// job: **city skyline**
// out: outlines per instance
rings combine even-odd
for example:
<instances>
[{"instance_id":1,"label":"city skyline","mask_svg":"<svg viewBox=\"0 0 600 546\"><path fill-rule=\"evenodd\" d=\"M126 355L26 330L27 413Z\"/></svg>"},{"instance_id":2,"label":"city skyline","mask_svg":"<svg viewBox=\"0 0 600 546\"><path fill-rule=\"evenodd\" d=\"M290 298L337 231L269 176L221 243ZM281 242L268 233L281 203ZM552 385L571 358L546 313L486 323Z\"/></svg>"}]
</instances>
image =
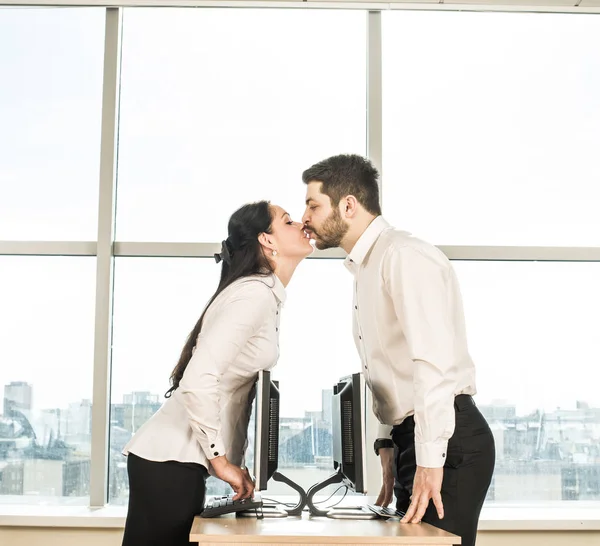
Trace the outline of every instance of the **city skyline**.
<instances>
[{"instance_id":1,"label":"city skyline","mask_svg":"<svg viewBox=\"0 0 600 546\"><path fill-rule=\"evenodd\" d=\"M499 404L479 407L489 422L496 439L496 472L488 497L489 502L502 502L600 499L600 409L577 401L575 410L538 411L525 416L518 415L515 406ZM31 399L35 385L14 381L4 387L4 392L14 396L14 400L5 399L4 404L12 414L0 416L0 498L41 498L83 499L89 492L91 425L91 401L68 402L69 409L65 412L56 408L40 410L42 419L34 415L23 401ZM304 417L280 417L279 450L279 468L305 486L327 477L332 469L332 431L331 390L322 390L321 395L322 402L320 411L306 411ZM121 451L123 446L139 428L160 406L158 394L149 392L132 392L124 395L121 403L111 403L110 458L110 503L125 505L128 497L126 463ZM227 485L211 478L208 485L208 494L227 494ZM253 451L253 426L251 420L246 461L252 467ZM288 494L284 487L272 482L267 495Z\"/></svg>"},{"instance_id":2,"label":"city skyline","mask_svg":"<svg viewBox=\"0 0 600 546\"><path fill-rule=\"evenodd\" d=\"M58 405L43 407L37 407L33 404L34 390L34 384L19 380L15 380L3 385L2 403L0 407L4 408L4 412L0 416L6 415L9 400L13 402L12 407L21 411L32 412L35 406L36 411L45 412L59 410L68 410L75 404L92 405L92 398L83 398ZM526 417L537 412L550 413L563 410L572 411L585 407L592 409L600 409L600 404L596 405L592 402L579 398L568 400L566 404L549 409L536 408L531 411L517 412L518 406L512 400L506 399L494 399L483 405L488 407L511 408L515 409L514 417ZM159 407L165 402L163 394L142 390L136 390L128 393L123 393L120 401L111 399L111 407L120 404L125 405L148 404L150 400ZM27 387L31 402L30 406L23 408L18 403L14 405L15 399L7 397L5 393L8 387L23 387ZM302 418L309 414L324 411L324 393L330 392L330 389L321 389L318 394L321 398L319 407L304 410L304 415L286 415L282 414L282 418ZM143 402L132 402L142 398ZM329 412L331 409L331 402L329 402ZM286 396L283 391L282 399Z\"/></svg>"}]
</instances>

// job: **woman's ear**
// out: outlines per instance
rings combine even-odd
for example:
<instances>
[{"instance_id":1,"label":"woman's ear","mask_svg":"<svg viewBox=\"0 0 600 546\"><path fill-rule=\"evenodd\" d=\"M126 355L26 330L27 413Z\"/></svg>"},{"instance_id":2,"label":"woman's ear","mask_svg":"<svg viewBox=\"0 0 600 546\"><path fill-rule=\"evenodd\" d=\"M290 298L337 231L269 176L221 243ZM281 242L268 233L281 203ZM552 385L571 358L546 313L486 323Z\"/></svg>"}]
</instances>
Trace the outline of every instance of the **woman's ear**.
<instances>
[{"instance_id":1,"label":"woman's ear","mask_svg":"<svg viewBox=\"0 0 600 546\"><path fill-rule=\"evenodd\" d=\"M260 234L259 233L258 239L260 244L264 247L269 250L274 250L275 246L274 242L270 234L264 232Z\"/></svg>"}]
</instances>

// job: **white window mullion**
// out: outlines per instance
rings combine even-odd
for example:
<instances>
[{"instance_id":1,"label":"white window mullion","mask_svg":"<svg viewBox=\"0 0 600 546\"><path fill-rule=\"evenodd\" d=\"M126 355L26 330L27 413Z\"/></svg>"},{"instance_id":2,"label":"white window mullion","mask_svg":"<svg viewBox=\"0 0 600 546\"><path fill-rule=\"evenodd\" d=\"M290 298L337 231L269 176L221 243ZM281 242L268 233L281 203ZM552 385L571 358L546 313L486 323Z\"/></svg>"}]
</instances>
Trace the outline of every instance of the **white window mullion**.
<instances>
[{"instance_id":1,"label":"white window mullion","mask_svg":"<svg viewBox=\"0 0 600 546\"><path fill-rule=\"evenodd\" d=\"M104 63L99 194L96 292L93 389L90 490L90 506L95 507L104 506L107 501L108 478L110 386L113 282L114 257L113 252L115 207L118 116L122 21L121 9L116 8L106 8L105 50Z\"/></svg>"}]
</instances>

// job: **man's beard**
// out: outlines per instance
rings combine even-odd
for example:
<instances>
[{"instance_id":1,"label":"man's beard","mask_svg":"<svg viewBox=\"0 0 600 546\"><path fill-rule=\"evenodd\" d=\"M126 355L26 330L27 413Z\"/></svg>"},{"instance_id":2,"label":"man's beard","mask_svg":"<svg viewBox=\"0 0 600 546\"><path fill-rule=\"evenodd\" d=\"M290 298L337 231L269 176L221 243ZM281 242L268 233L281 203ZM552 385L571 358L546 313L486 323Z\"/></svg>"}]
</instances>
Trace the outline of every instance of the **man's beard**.
<instances>
[{"instance_id":1,"label":"man's beard","mask_svg":"<svg viewBox=\"0 0 600 546\"><path fill-rule=\"evenodd\" d=\"M340 247L343 239L348 231L349 227L342 219L339 211L336 207L324 222L318 233L315 231L315 245L317 249L322 250Z\"/></svg>"}]
</instances>

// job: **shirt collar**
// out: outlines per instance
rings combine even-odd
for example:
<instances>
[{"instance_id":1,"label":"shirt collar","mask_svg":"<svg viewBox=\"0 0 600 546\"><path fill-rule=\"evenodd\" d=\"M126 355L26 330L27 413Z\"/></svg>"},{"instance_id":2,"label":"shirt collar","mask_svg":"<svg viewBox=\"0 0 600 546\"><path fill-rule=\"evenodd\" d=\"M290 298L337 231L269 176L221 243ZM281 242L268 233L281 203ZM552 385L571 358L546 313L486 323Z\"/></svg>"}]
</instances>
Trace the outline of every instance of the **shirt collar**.
<instances>
[{"instance_id":1,"label":"shirt collar","mask_svg":"<svg viewBox=\"0 0 600 546\"><path fill-rule=\"evenodd\" d=\"M277 276L274 273L264 277L260 277L258 278L270 288L277 299L281 304L284 304L286 299L286 292L285 288L283 284Z\"/></svg>"},{"instance_id":2,"label":"shirt collar","mask_svg":"<svg viewBox=\"0 0 600 546\"><path fill-rule=\"evenodd\" d=\"M352 250L345 260L345 265L352 273L356 272L383 231L392 226L381 216L377 216L369 225L357 241Z\"/></svg>"}]
</instances>

